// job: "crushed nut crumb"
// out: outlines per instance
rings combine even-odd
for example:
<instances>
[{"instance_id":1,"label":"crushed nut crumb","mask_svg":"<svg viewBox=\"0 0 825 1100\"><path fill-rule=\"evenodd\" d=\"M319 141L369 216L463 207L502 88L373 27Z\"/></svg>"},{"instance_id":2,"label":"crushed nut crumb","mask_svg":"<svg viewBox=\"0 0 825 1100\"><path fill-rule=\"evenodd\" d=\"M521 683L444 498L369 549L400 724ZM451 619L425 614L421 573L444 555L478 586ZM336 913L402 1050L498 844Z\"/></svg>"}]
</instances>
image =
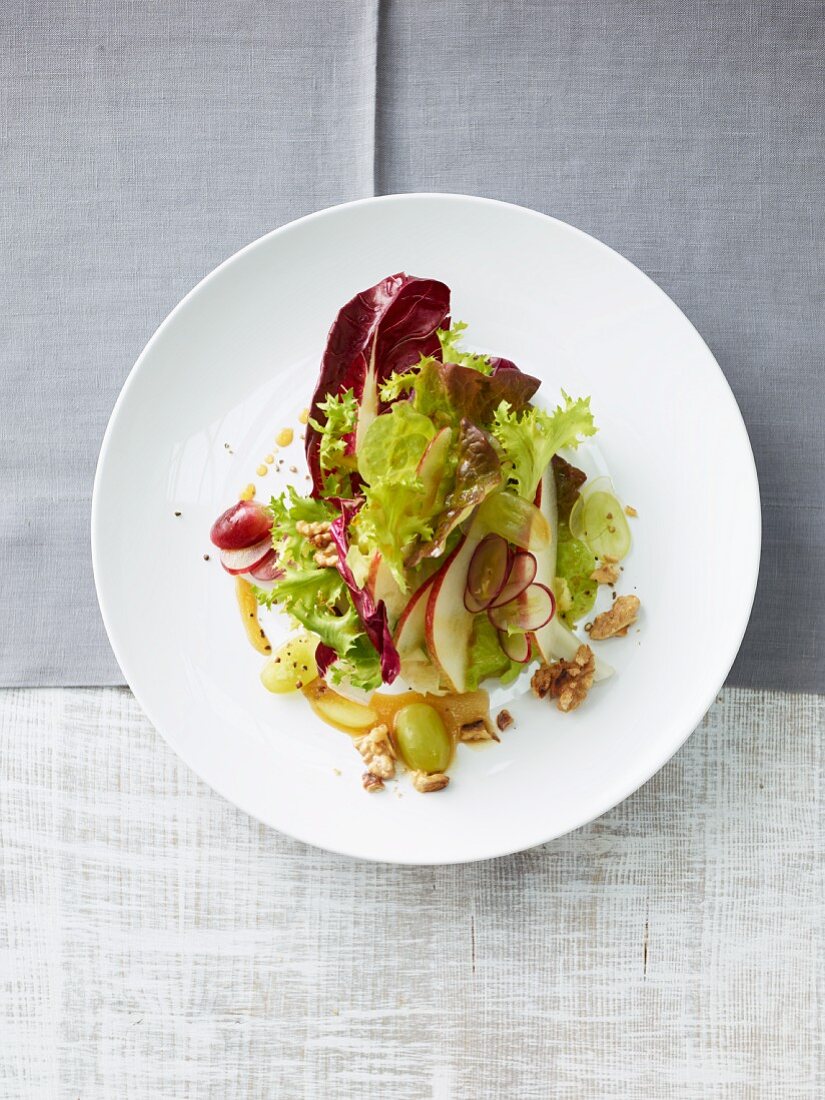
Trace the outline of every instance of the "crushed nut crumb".
<instances>
[{"instance_id":1,"label":"crushed nut crumb","mask_svg":"<svg viewBox=\"0 0 825 1100\"><path fill-rule=\"evenodd\" d=\"M568 712L577 708L585 699L593 682L595 670L594 654L588 645L579 645L573 661L560 660L548 665L542 665L534 674L531 680L531 687L536 697L543 698L549 695L556 700L558 709L563 712Z\"/></svg>"},{"instance_id":2,"label":"crushed nut crumb","mask_svg":"<svg viewBox=\"0 0 825 1100\"><path fill-rule=\"evenodd\" d=\"M449 783L449 776L441 773L427 774L419 771L415 771L412 776L412 785L419 793L429 793L441 790L447 787Z\"/></svg>"},{"instance_id":3,"label":"crushed nut crumb","mask_svg":"<svg viewBox=\"0 0 825 1100\"><path fill-rule=\"evenodd\" d=\"M636 509L630 505L626 505L624 509L625 513L630 517L637 517L638 513Z\"/></svg>"},{"instance_id":4,"label":"crushed nut crumb","mask_svg":"<svg viewBox=\"0 0 825 1100\"><path fill-rule=\"evenodd\" d=\"M502 709L496 717L496 725L501 732L505 730L514 724L514 719L508 710Z\"/></svg>"},{"instance_id":5,"label":"crushed nut crumb","mask_svg":"<svg viewBox=\"0 0 825 1100\"><path fill-rule=\"evenodd\" d=\"M634 595L618 596L609 610L600 614L594 619L590 632L590 638L598 640L603 640L608 638L625 636L629 628L636 620L640 604L639 598Z\"/></svg>"},{"instance_id":6,"label":"crushed nut crumb","mask_svg":"<svg viewBox=\"0 0 825 1100\"><path fill-rule=\"evenodd\" d=\"M479 718L461 725L459 732L459 738L461 742L480 742L493 740L498 741L499 739L491 724L483 718Z\"/></svg>"},{"instance_id":7,"label":"crushed nut crumb","mask_svg":"<svg viewBox=\"0 0 825 1100\"><path fill-rule=\"evenodd\" d=\"M616 564L603 559L601 564L590 574L590 579L597 581L600 584L606 584L610 585L615 584L619 577L619 570Z\"/></svg>"},{"instance_id":8,"label":"crushed nut crumb","mask_svg":"<svg viewBox=\"0 0 825 1100\"><path fill-rule=\"evenodd\" d=\"M382 779L392 778L395 774L395 752L389 737L388 727L383 723L372 728L369 733L355 740L354 745L372 775Z\"/></svg>"},{"instance_id":9,"label":"crushed nut crumb","mask_svg":"<svg viewBox=\"0 0 825 1100\"><path fill-rule=\"evenodd\" d=\"M370 772L365 772L362 776L362 787L366 792L373 793L384 789L384 783L381 777Z\"/></svg>"}]
</instances>

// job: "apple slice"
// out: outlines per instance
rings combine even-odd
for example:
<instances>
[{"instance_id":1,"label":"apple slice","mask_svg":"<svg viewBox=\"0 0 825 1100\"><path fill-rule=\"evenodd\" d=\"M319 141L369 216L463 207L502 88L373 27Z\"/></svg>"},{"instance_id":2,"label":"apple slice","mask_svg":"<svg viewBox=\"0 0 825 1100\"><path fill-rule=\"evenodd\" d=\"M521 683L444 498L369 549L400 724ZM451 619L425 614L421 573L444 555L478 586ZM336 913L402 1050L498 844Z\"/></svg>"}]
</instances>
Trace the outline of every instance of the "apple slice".
<instances>
[{"instance_id":1,"label":"apple slice","mask_svg":"<svg viewBox=\"0 0 825 1100\"><path fill-rule=\"evenodd\" d=\"M464 597L470 561L481 539L474 523L467 535L460 540L440 569L433 577L427 604L425 627L427 644L431 658L437 663L452 689L459 693L467 691L467 677L470 641L475 617L464 605Z\"/></svg>"},{"instance_id":2,"label":"apple slice","mask_svg":"<svg viewBox=\"0 0 825 1100\"><path fill-rule=\"evenodd\" d=\"M501 536L507 541L521 548L535 553L547 549L551 544L551 528L545 513L534 505L512 492L500 491L489 495L480 505L478 509L477 518L485 533L492 532Z\"/></svg>"},{"instance_id":3,"label":"apple slice","mask_svg":"<svg viewBox=\"0 0 825 1100\"><path fill-rule=\"evenodd\" d=\"M391 630L408 605L407 598L399 587L391 570L380 553L376 553L371 561L369 571L365 585L376 605L382 600L385 605Z\"/></svg>"},{"instance_id":4,"label":"apple slice","mask_svg":"<svg viewBox=\"0 0 825 1100\"><path fill-rule=\"evenodd\" d=\"M269 537L272 525L272 517L268 510L260 504L251 501L241 500L224 512L214 523L210 531L211 542L219 549L228 551L246 549Z\"/></svg>"},{"instance_id":5,"label":"apple slice","mask_svg":"<svg viewBox=\"0 0 825 1100\"><path fill-rule=\"evenodd\" d=\"M394 633L394 643L402 661L413 655L425 654L426 646L426 615L428 598L433 579L431 576L415 591L398 620Z\"/></svg>"},{"instance_id":6,"label":"apple slice","mask_svg":"<svg viewBox=\"0 0 825 1100\"><path fill-rule=\"evenodd\" d=\"M540 493L541 509L552 532L551 540L546 548L536 554L537 570L536 579L553 592L555 584L558 520L555 482L552 467L548 466L542 478ZM542 659L548 664L558 659L572 660L582 642L562 621L558 615L554 615L548 624L535 631L534 638ZM596 655L594 679L599 681L612 676L614 669L606 662Z\"/></svg>"},{"instance_id":7,"label":"apple slice","mask_svg":"<svg viewBox=\"0 0 825 1100\"><path fill-rule=\"evenodd\" d=\"M421 513L426 515L432 511L443 479L445 466L452 442L452 431L448 426L440 430L429 443L418 465L417 471L425 490L426 495L421 504Z\"/></svg>"},{"instance_id":8,"label":"apple slice","mask_svg":"<svg viewBox=\"0 0 825 1100\"><path fill-rule=\"evenodd\" d=\"M251 572L261 565L273 549L270 539L266 537L253 545L242 549L226 549L220 551L220 560L223 567L229 574L236 575Z\"/></svg>"}]
</instances>

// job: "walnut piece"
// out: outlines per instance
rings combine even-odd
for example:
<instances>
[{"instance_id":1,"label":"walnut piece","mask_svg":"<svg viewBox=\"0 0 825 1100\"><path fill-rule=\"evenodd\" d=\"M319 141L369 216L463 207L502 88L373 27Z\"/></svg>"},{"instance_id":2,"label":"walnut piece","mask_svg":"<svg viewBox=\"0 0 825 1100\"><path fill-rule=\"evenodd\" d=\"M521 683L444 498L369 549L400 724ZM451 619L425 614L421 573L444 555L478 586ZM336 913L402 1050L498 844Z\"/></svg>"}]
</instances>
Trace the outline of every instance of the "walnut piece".
<instances>
[{"instance_id":1,"label":"walnut piece","mask_svg":"<svg viewBox=\"0 0 825 1100\"><path fill-rule=\"evenodd\" d=\"M503 708L496 717L496 724L499 730L503 731L513 725L514 720L510 712Z\"/></svg>"},{"instance_id":2,"label":"walnut piece","mask_svg":"<svg viewBox=\"0 0 825 1100\"><path fill-rule=\"evenodd\" d=\"M362 776L362 785L364 790L370 793L373 793L384 789L384 783L382 778L370 772L365 772Z\"/></svg>"},{"instance_id":3,"label":"walnut piece","mask_svg":"<svg viewBox=\"0 0 825 1100\"><path fill-rule=\"evenodd\" d=\"M414 788L421 793L428 793L438 791L446 788L449 783L449 776L441 773L428 774L420 771L415 771L412 776L412 783Z\"/></svg>"},{"instance_id":4,"label":"walnut piece","mask_svg":"<svg viewBox=\"0 0 825 1100\"><path fill-rule=\"evenodd\" d=\"M314 560L319 567L328 567L337 565L338 557L337 550L333 542L330 530L331 524L327 521L309 522L300 520L296 524L296 532L306 538L310 545L315 549Z\"/></svg>"},{"instance_id":5,"label":"walnut piece","mask_svg":"<svg viewBox=\"0 0 825 1100\"><path fill-rule=\"evenodd\" d=\"M460 727L459 736L460 741L465 742L480 742L492 740L498 741L499 739L489 721L483 718L479 718L464 724Z\"/></svg>"},{"instance_id":6,"label":"walnut piece","mask_svg":"<svg viewBox=\"0 0 825 1100\"><path fill-rule=\"evenodd\" d=\"M618 636L625 636L629 628L636 620L640 604L639 598L634 595L618 596L611 608L607 611L600 614L594 619L589 633L591 639L600 640Z\"/></svg>"},{"instance_id":7,"label":"walnut piece","mask_svg":"<svg viewBox=\"0 0 825 1100\"><path fill-rule=\"evenodd\" d=\"M560 660L548 665L542 665L534 674L531 680L532 690L540 699L549 695L556 700L558 709L563 712L574 710L583 702L593 682L595 667L594 656L589 646L582 644L578 648L573 661Z\"/></svg>"},{"instance_id":8,"label":"walnut piece","mask_svg":"<svg viewBox=\"0 0 825 1100\"><path fill-rule=\"evenodd\" d=\"M332 546L327 548L316 550L313 556L316 564L320 567L333 567L337 565L338 559L337 549Z\"/></svg>"},{"instance_id":9,"label":"walnut piece","mask_svg":"<svg viewBox=\"0 0 825 1100\"><path fill-rule=\"evenodd\" d=\"M353 744L362 757L369 773L380 779L386 779L393 778L395 774L395 752L389 737L388 727L383 723L372 728L368 734L356 739Z\"/></svg>"},{"instance_id":10,"label":"walnut piece","mask_svg":"<svg viewBox=\"0 0 825 1100\"><path fill-rule=\"evenodd\" d=\"M590 579L594 580L601 584L614 585L619 578L620 572L618 565L613 561L609 561L605 557L601 563L590 575Z\"/></svg>"}]
</instances>

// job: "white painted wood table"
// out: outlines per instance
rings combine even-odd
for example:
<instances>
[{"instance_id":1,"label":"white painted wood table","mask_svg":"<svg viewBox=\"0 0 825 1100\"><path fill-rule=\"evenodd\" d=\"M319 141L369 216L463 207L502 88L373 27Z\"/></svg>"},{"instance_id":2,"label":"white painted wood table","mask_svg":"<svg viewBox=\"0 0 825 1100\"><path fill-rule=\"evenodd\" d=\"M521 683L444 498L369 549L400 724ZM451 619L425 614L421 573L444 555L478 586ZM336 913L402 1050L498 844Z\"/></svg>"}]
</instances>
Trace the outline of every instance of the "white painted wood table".
<instances>
[{"instance_id":1,"label":"white painted wood table","mask_svg":"<svg viewBox=\"0 0 825 1100\"><path fill-rule=\"evenodd\" d=\"M348 1098L520 1098L823 1097L823 748L825 698L727 690L675 760L637 794L590 826L523 855L460 868L404 869L356 862L307 848L250 820L198 781L157 736L127 690L11 690L0 694L2 875L0 1093L4 1099L209 1097Z\"/></svg>"}]
</instances>

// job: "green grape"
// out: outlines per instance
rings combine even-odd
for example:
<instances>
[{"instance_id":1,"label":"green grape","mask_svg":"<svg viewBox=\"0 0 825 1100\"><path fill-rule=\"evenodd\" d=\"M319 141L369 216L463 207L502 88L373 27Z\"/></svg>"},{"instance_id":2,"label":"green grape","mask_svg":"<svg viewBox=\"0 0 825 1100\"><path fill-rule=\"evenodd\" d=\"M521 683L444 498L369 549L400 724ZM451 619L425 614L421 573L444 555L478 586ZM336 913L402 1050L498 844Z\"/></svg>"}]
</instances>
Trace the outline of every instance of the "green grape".
<instances>
[{"instance_id":1,"label":"green grape","mask_svg":"<svg viewBox=\"0 0 825 1100\"><path fill-rule=\"evenodd\" d=\"M284 643L262 669L260 677L265 688L272 693L288 693L304 687L318 676L314 654L317 641L304 633Z\"/></svg>"},{"instance_id":2,"label":"green grape","mask_svg":"<svg viewBox=\"0 0 825 1100\"><path fill-rule=\"evenodd\" d=\"M579 537L586 543L593 553L600 557L608 555L620 560L628 553L631 543L631 535L622 506L615 496L608 492L598 491L587 495L581 516L582 533Z\"/></svg>"},{"instance_id":3,"label":"green grape","mask_svg":"<svg viewBox=\"0 0 825 1100\"><path fill-rule=\"evenodd\" d=\"M442 719L435 709L425 703L415 703L401 709L396 716L395 727L395 739L404 762L410 769L430 774L444 772L449 765L452 753L452 743Z\"/></svg>"}]
</instances>

